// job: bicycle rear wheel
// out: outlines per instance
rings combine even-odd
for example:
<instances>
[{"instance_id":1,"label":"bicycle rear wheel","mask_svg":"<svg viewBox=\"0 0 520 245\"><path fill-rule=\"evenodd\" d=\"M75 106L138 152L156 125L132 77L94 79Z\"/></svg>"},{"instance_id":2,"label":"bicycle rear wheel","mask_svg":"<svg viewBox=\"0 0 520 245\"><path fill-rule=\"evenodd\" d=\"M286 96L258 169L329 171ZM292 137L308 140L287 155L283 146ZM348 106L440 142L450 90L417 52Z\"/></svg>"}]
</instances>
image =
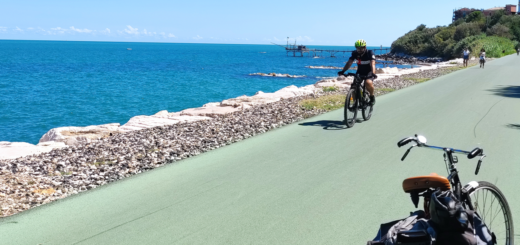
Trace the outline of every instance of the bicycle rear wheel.
<instances>
[{"instance_id":1,"label":"bicycle rear wheel","mask_svg":"<svg viewBox=\"0 0 520 245\"><path fill-rule=\"evenodd\" d=\"M514 232L512 216L509 206L502 192L494 185L485 181L479 181L478 186L469 192L472 204L475 210L480 216L491 232L493 232L496 238L497 245L514 245Z\"/></svg>"},{"instance_id":2,"label":"bicycle rear wheel","mask_svg":"<svg viewBox=\"0 0 520 245\"><path fill-rule=\"evenodd\" d=\"M373 109L373 105L370 102L370 98L369 94L365 91L363 93L363 101L364 105L362 109L362 115L364 120L366 121L370 119L372 114Z\"/></svg>"},{"instance_id":3,"label":"bicycle rear wheel","mask_svg":"<svg viewBox=\"0 0 520 245\"><path fill-rule=\"evenodd\" d=\"M356 121L357 111L357 97L354 89L350 89L347 95L344 108L344 117L345 123L348 128L353 127Z\"/></svg>"}]
</instances>

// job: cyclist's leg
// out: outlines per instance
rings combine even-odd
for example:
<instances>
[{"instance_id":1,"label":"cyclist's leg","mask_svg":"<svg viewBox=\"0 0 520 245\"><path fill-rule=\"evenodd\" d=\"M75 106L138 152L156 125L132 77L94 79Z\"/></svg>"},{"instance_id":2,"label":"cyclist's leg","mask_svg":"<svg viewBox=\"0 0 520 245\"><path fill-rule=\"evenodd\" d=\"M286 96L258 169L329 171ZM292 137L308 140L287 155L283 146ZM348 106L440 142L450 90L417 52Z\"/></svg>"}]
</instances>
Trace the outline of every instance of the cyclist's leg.
<instances>
[{"instance_id":1,"label":"cyclist's leg","mask_svg":"<svg viewBox=\"0 0 520 245\"><path fill-rule=\"evenodd\" d=\"M366 89L372 97L373 94L374 96L374 88L375 90L372 79L366 79L365 81L366 85Z\"/></svg>"},{"instance_id":2,"label":"cyclist's leg","mask_svg":"<svg viewBox=\"0 0 520 245\"><path fill-rule=\"evenodd\" d=\"M367 91L368 91L370 95L374 95L374 89L373 82L371 78L365 80L365 86ZM367 73L358 73L359 75L364 76L372 77L373 75L373 73L371 71Z\"/></svg>"},{"instance_id":3,"label":"cyclist's leg","mask_svg":"<svg viewBox=\"0 0 520 245\"><path fill-rule=\"evenodd\" d=\"M370 78L365 80L365 86L367 91L369 92L371 103L373 106L375 103L375 89L373 84L373 80ZM367 76L372 77L373 75L373 73L372 72L368 72Z\"/></svg>"},{"instance_id":4,"label":"cyclist's leg","mask_svg":"<svg viewBox=\"0 0 520 245\"><path fill-rule=\"evenodd\" d=\"M370 102L373 106L375 103L375 96L373 83L372 79L366 79L365 81L365 85L366 89L369 93L370 97Z\"/></svg>"}]
</instances>

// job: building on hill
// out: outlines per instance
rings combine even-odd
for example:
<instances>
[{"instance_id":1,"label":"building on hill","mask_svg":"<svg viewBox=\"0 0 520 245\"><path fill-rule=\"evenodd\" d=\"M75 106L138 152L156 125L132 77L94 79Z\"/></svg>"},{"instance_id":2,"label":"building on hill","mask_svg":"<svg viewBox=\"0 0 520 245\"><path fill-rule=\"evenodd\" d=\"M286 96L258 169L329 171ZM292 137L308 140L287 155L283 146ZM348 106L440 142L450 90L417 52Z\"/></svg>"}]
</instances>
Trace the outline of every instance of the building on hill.
<instances>
[{"instance_id":1,"label":"building on hill","mask_svg":"<svg viewBox=\"0 0 520 245\"><path fill-rule=\"evenodd\" d=\"M509 4L504 7L497 7L486 9L465 8L462 8L454 10L452 20L453 22L461 18L464 18L473 12L478 11L482 12L485 16L490 16L495 12L500 10L504 10L506 15L513 15L517 14L517 6L515 5Z\"/></svg>"}]
</instances>

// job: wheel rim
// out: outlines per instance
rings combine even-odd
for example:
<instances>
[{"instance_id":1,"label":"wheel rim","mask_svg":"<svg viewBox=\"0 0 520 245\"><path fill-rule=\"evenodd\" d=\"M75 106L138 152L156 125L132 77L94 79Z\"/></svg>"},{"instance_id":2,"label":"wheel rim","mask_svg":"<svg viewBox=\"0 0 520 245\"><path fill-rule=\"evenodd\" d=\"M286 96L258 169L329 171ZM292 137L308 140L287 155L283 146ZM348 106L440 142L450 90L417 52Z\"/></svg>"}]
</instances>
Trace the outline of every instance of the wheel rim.
<instances>
[{"instance_id":1,"label":"wheel rim","mask_svg":"<svg viewBox=\"0 0 520 245\"><path fill-rule=\"evenodd\" d=\"M480 187L470 194L473 207L482 219L491 232L495 233L497 244L503 244L510 245L511 231L510 220L507 214L507 210L506 204L502 202L501 196L494 190L488 187Z\"/></svg>"}]
</instances>

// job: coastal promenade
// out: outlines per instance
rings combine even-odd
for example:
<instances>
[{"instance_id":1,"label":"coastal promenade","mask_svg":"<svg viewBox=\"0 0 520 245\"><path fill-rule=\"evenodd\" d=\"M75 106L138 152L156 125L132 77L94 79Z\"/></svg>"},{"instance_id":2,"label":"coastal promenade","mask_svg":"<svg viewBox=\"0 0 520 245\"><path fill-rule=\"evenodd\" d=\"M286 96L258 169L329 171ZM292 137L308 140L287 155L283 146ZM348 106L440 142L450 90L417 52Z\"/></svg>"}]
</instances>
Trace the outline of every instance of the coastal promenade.
<instances>
[{"instance_id":1,"label":"coastal promenade","mask_svg":"<svg viewBox=\"0 0 520 245\"><path fill-rule=\"evenodd\" d=\"M371 121L357 123L354 128L344 129L341 125L342 109L318 116L212 151L104 186L0 220L0 244L363 244L376 235L379 224L407 216L414 208L408 195L401 190L402 179L431 172L446 173L441 152L415 149L403 163L400 159L405 150L396 147L397 140L416 133L425 135L432 145L448 146L469 150L480 145L488 156L484 161L478 176L474 176L476 161L460 157L458 166L462 181L485 180L497 184L509 201L516 227L520 227L520 196L517 192L517 177L520 172L519 162L515 154L520 151L520 83L515 74L520 61L518 56L509 56L486 63L486 69L472 67L379 97Z\"/></svg>"}]
</instances>

